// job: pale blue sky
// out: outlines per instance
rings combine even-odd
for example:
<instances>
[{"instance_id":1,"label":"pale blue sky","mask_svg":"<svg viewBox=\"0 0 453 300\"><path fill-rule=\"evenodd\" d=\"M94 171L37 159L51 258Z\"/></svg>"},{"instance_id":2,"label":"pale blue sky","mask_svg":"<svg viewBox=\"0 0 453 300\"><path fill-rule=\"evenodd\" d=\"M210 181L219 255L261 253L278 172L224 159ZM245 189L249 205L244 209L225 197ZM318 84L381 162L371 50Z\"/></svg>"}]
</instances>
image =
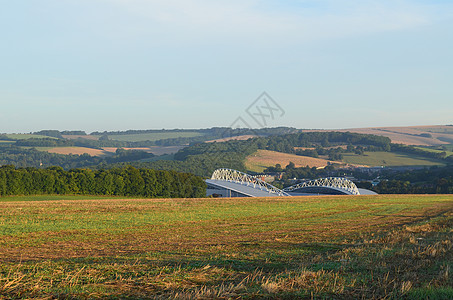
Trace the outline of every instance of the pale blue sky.
<instances>
[{"instance_id":1,"label":"pale blue sky","mask_svg":"<svg viewBox=\"0 0 453 300\"><path fill-rule=\"evenodd\" d=\"M442 124L453 124L453 1L419 0L301 0L297 1L213 0L68 0L12 1L0 0L0 105L0 132L26 132L44 129L74 130L79 129L88 131L166 128L200 128L216 126L228 126L239 116L247 117L245 110L263 91L268 92L286 112L284 116L268 123L301 128L334 128Z\"/></svg>"}]
</instances>

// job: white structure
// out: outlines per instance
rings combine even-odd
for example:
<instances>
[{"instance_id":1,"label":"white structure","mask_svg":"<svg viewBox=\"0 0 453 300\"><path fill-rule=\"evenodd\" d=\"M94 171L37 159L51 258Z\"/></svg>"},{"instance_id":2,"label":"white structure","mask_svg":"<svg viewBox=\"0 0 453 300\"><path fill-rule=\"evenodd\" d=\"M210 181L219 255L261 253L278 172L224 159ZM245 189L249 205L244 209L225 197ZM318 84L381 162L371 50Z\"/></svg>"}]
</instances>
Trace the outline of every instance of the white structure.
<instances>
[{"instance_id":1,"label":"white structure","mask_svg":"<svg viewBox=\"0 0 453 300\"><path fill-rule=\"evenodd\" d=\"M329 177L331 178L324 178L303 182L281 190L268 183L245 173L235 170L223 168L214 171L210 179L205 180L208 186L207 191L207 196L224 197L264 197L287 196L310 195L318 195L322 194L329 195L347 195L374 194L374 192L362 189L358 189L356 185L351 181L345 178Z\"/></svg>"},{"instance_id":2,"label":"white structure","mask_svg":"<svg viewBox=\"0 0 453 300\"><path fill-rule=\"evenodd\" d=\"M333 177L324 178L303 182L290 187L284 189L285 192L307 192L311 191L316 193L316 190L321 191L320 189L331 189L343 194L354 195L360 195L359 189L357 187L353 182L345 178Z\"/></svg>"},{"instance_id":3,"label":"white structure","mask_svg":"<svg viewBox=\"0 0 453 300\"><path fill-rule=\"evenodd\" d=\"M238 196L260 197L279 196L290 196L287 193L277 188L272 185L250 175L236 170L222 168L214 171L210 179L206 180L208 187L208 196L212 195L221 190L231 190L229 191L218 194L225 197Z\"/></svg>"}]
</instances>

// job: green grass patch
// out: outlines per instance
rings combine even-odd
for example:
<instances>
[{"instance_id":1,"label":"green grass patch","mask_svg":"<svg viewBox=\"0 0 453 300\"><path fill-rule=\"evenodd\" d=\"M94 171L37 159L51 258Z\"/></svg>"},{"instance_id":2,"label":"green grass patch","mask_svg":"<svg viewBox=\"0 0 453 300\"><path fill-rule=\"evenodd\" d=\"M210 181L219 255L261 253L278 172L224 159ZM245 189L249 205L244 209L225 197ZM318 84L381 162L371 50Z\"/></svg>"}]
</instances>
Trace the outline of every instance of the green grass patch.
<instances>
[{"instance_id":1,"label":"green grass patch","mask_svg":"<svg viewBox=\"0 0 453 300\"><path fill-rule=\"evenodd\" d=\"M442 145L445 146L447 150L453 152L453 144L450 144L446 145Z\"/></svg>"},{"instance_id":2,"label":"green grass patch","mask_svg":"<svg viewBox=\"0 0 453 300\"><path fill-rule=\"evenodd\" d=\"M415 147L415 148L429 152L438 153L440 153L445 152L447 156L447 157L451 155L453 155L453 151L443 150L436 149L424 147Z\"/></svg>"},{"instance_id":3,"label":"green grass patch","mask_svg":"<svg viewBox=\"0 0 453 300\"><path fill-rule=\"evenodd\" d=\"M443 162L433 159L423 157L411 154L388 152L364 152L364 155L360 155L354 154L349 153L343 154L343 161L348 163L372 166L442 166L446 165Z\"/></svg>"},{"instance_id":4,"label":"green grass patch","mask_svg":"<svg viewBox=\"0 0 453 300\"><path fill-rule=\"evenodd\" d=\"M449 287L445 288L435 288L430 287L426 288L418 288L411 291L407 293L407 298L412 299L422 299L443 300L449 300L453 299L453 288Z\"/></svg>"}]
</instances>

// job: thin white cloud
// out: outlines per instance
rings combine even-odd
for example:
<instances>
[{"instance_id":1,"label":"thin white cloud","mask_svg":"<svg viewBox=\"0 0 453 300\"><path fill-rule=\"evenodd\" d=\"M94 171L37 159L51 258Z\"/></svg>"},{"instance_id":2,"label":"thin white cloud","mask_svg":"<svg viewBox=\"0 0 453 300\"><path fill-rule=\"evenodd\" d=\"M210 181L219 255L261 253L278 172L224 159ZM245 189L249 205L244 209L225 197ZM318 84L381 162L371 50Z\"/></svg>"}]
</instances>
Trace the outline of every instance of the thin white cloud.
<instances>
[{"instance_id":1,"label":"thin white cloud","mask_svg":"<svg viewBox=\"0 0 453 300\"><path fill-rule=\"evenodd\" d=\"M406 0L379 1L367 0L358 1L346 0L317 0L293 2L287 4L283 1L270 7L270 2L255 0L219 0L215 1L201 0L168 0L164 1L148 0L101 0L120 7L125 12L137 18L138 22L136 29L143 34L150 33L157 34L161 33L170 34L169 39L196 40L207 38L224 38L261 40L271 37L274 41L282 40L303 41L307 40L343 37L406 29L433 22L441 18L440 14L448 15L453 5L445 4L441 7L431 4L422 4ZM444 6L450 9L440 9Z\"/></svg>"}]
</instances>

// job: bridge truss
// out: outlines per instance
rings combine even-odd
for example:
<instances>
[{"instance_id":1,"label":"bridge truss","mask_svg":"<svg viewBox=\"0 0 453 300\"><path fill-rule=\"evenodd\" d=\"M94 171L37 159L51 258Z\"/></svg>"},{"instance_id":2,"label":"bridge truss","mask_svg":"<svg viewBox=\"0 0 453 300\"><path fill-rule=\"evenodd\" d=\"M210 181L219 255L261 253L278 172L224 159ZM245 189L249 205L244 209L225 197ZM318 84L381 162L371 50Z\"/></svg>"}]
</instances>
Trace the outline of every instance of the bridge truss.
<instances>
[{"instance_id":1,"label":"bridge truss","mask_svg":"<svg viewBox=\"0 0 453 300\"><path fill-rule=\"evenodd\" d=\"M345 178L333 177L324 178L303 182L283 189L284 192L291 192L302 188L309 187L327 187L336 189L344 191L352 195L361 195L356 185L351 181Z\"/></svg>"},{"instance_id":2,"label":"bridge truss","mask_svg":"<svg viewBox=\"0 0 453 300\"><path fill-rule=\"evenodd\" d=\"M232 182L262 190L272 194L275 194L279 196L291 196L287 193L277 188L272 185L250 175L233 169L222 168L214 171L212 175L211 180L218 180Z\"/></svg>"}]
</instances>

